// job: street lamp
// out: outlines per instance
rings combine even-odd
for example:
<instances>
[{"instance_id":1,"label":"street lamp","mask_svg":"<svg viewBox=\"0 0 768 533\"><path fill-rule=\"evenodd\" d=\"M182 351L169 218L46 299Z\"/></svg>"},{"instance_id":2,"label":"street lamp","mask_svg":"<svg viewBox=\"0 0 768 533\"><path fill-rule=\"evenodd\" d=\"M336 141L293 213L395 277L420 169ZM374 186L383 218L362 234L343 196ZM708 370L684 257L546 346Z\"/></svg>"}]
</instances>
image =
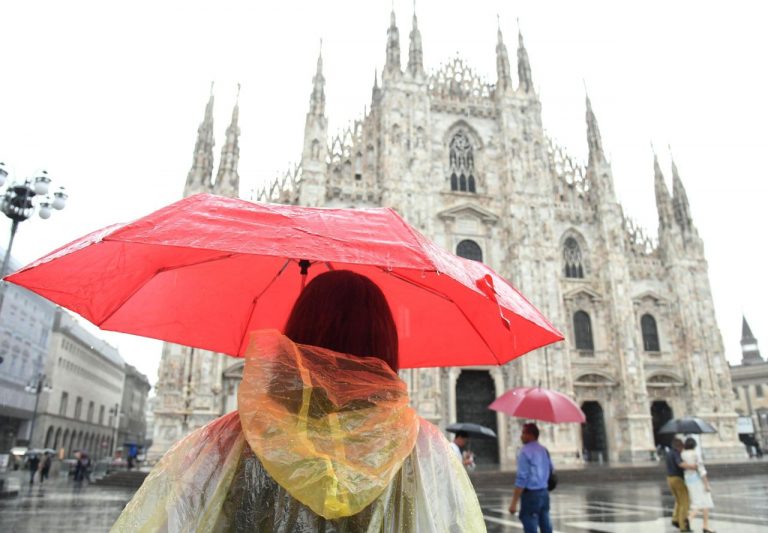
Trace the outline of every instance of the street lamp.
<instances>
[{"instance_id":1,"label":"street lamp","mask_svg":"<svg viewBox=\"0 0 768 533\"><path fill-rule=\"evenodd\" d=\"M68 196L62 186L49 195L51 180L47 172L44 170L22 181L15 181L8 184L0 200L0 210L4 215L12 220L9 243L5 253L0 276L4 276L7 272L14 238L19 224L32 216L37 209L40 218L47 219L51 216L52 210L60 210L65 207ZM4 185L9 175L9 171L4 163L0 161L0 188Z\"/></svg>"},{"instance_id":2,"label":"street lamp","mask_svg":"<svg viewBox=\"0 0 768 533\"><path fill-rule=\"evenodd\" d=\"M51 386L46 381L46 377L43 372L39 372L36 378L30 381L25 387L25 391L31 394L35 394L36 395L34 408L30 426L28 449L32 449L34 430L39 402L40 394L52 390Z\"/></svg>"}]
</instances>

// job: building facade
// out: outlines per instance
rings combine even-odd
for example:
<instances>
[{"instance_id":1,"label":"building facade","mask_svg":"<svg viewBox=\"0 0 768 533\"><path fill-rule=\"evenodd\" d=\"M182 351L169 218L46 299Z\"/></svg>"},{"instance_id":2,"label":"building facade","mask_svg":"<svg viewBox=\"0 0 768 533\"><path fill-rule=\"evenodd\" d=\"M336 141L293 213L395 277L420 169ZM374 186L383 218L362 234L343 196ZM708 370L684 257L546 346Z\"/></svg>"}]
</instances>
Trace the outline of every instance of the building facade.
<instances>
[{"instance_id":1,"label":"building facade","mask_svg":"<svg viewBox=\"0 0 768 533\"><path fill-rule=\"evenodd\" d=\"M395 208L415 227L447 249L467 258L483 261L513 282L566 336L565 342L536 351L501 367L417 369L401 372L419 414L442 427L456 421L481 423L497 430L498 440L472 443L482 465L513 466L521 422L489 411L487 405L510 387L539 384L568 394L583 407L587 424L545 426L544 437L558 461L648 462L656 445L667 441L657 430L671 417L696 414L715 424L719 433L703 438L709 457L744 457L743 447L738 443L730 377L714 312L702 239L698 234L679 172L672 163L672 194L655 154L648 184L655 189L659 220L658 239L650 239L626 216L615 195L611 165L604 153L598 123L588 98L586 104L587 165L580 165L545 135L540 102L522 35L518 35L516 84L501 28L497 34L495 83L486 82L458 57L429 74L424 68L422 41L415 14L410 31L406 68L402 69L400 35L393 11L387 33L385 66L373 84L369 110L346 131L329 137L321 56L313 79L299 165L257 193L255 200L314 206L355 207L386 206ZM166 345L159 373L155 452L160 453L182 434L235 407L235 394L243 363L195 349ZM238 189L237 105L228 130L217 175L213 180L213 95L200 128L184 195L206 191L236 197Z\"/></svg>"},{"instance_id":2,"label":"building facade","mask_svg":"<svg viewBox=\"0 0 768 533\"><path fill-rule=\"evenodd\" d=\"M146 415L147 398L151 387L147 377L130 364L125 364L125 375L122 399L120 406L120 415L117 445L117 449L122 451L122 457L136 456L144 452L147 445L148 433Z\"/></svg>"},{"instance_id":3,"label":"building facade","mask_svg":"<svg viewBox=\"0 0 768 533\"><path fill-rule=\"evenodd\" d=\"M749 418L751 422L742 434L742 440L749 446L759 445L762 450L768 449L768 363L763 358L760 353L757 340L754 336L745 318L743 318L741 343L742 351L742 361L740 365L732 365L730 369L734 395L736 399L736 411L740 416Z\"/></svg>"},{"instance_id":4,"label":"building facade","mask_svg":"<svg viewBox=\"0 0 768 533\"><path fill-rule=\"evenodd\" d=\"M43 372L48 351L56 307L53 303L21 287L4 282L0 288L3 293L0 310L0 386L0 454L7 453L14 446L29 444L31 425L36 399L34 387ZM11 257L10 268L16 271L21 265Z\"/></svg>"},{"instance_id":5,"label":"building facade","mask_svg":"<svg viewBox=\"0 0 768 533\"><path fill-rule=\"evenodd\" d=\"M117 349L88 332L66 311L58 309L55 316L49 356L45 372L48 389L42 392L33 437L33 446L56 449L66 457L70 457L77 450L85 450L95 459L111 455L115 449L125 376L125 364Z\"/></svg>"}]
</instances>

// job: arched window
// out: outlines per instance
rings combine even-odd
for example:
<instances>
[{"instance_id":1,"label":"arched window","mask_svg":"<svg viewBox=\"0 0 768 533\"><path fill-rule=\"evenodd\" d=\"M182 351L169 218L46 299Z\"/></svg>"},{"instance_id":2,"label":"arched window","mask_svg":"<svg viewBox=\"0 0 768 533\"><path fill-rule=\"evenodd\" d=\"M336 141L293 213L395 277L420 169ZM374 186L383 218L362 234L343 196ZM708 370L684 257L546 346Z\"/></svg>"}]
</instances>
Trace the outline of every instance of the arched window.
<instances>
[{"instance_id":1,"label":"arched window","mask_svg":"<svg viewBox=\"0 0 768 533\"><path fill-rule=\"evenodd\" d=\"M477 261L481 263L483 259L482 255L482 251L479 245L475 242L471 240L463 240L457 244L456 255L468 259Z\"/></svg>"},{"instance_id":2,"label":"arched window","mask_svg":"<svg viewBox=\"0 0 768 533\"><path fill-rule=\"evenodd\" d=\"M568 237L565 241L563 250L564 268L564 273L567 278L584 278L584 273L582 255L580 247L576 239L572 237Z\"/></svg>"},{"instance_id":3,"label":"arched window","mask_svg":"<svg viewBox=\"0 0 768 533\"><path fill-rule=\"evenodd\" d=\"M642 333L644 350L647 352L656 352L660 351L659 339L656 321L655 321L654 317L649 314L644 314L641 319L641 329Z\"/></svg>"},{"instance_id":4,"label":"arched window","mask_svg":"<svg viewBox=\"0 0 768 533\"><path fill-rule=\"evenodd\" d=\"M474 165L473 148L467 135L464 131L460 130L453 136L449 144L449 171L451 175L451 190L455 191L476 192L475 188Z\"/></svg>"},{"instance_id":5,"label":"arched window","mask_svg":"<svg viewBox=\"0 0 768 533\"><path fill-rule=\"evenodd\" d=\"M574 328L576 349L581 350L594 350L593 336L590 317L585 311L577 311L573 317Z\"/></svg>"}]
</instances>

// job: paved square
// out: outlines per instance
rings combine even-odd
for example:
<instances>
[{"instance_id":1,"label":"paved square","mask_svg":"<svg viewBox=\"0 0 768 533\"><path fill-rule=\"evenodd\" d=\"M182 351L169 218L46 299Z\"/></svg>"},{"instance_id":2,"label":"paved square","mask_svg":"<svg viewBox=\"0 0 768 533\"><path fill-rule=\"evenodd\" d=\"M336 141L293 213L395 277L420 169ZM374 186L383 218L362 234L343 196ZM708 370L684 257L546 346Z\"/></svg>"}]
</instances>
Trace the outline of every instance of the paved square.
<instances>
[{"instance_id":1,"label":"paved square","mask_svg":"<svg viewBox=\"0 0 768 533\"><path fill-rule=\"evenodd\" d=\"M561 484L551 495L551 514L554 531L566 533L656 533L677 531L671 524L673 499L666 485L665 479L661 478L658 482L604 483L600 486L574 485ZM715 506L710 521L710 528L720 533L763 533L768 531L768 480L763 475L744 478L733 478L711 481ZM512 488L495 488L479 489L478 494L489 532L495 533L521 531L522 527L517 517L509 514L507 510L512 494ZM700 516L691 526L694 531L700 532L703 527Z\"/></svg>"},{"instance_id":2,"label":"paved square","mask_svg":"<svg viewBox=\"0 0 768 533\"><path fill-rule=\"evenodd\" d=\"M604 483L600 486L572 485L562 483L552 495L552 517L555 531L563 533L639 533L674 532L671 522L672 498L662 477L658 482ZM130 489L105 488L86 485L79 488L65 478L50 481L41 487L38 483L31 487L16 473L11 473L13 482L21 487L18 497L0 500L0 532L88 533L107 532L133 493ZM719 533L762 533L768 530L768 480L763 476L712 480L716 508L710 526ZM513 491L507 486L481 489L478 493L489 533L522 532L521 522L506 511ZM694 531L701 532L701 519L693 523Z\"/></svg>"}]
</instances>

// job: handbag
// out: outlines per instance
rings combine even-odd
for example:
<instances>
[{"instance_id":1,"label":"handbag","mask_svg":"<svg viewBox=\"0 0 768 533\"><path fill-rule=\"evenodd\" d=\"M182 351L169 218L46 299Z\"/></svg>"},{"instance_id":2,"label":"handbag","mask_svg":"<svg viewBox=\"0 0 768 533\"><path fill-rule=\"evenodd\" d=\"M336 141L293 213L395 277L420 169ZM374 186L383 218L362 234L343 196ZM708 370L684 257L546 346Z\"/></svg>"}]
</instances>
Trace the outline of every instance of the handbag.
<instances>
[{"instance_id":1,"label":"handbag","mask_svg":"<svg viewBox=\"0 0 768 533\"><path fill-rule=\"evenodd\" d=\"M550 465L550 470L547 482L547 490L551 492L557 487L558 482L558 478L555 472L554 473L554 468L548 451L547 449L547 454L549 459Z\"/></svg>"}]
</instances>

